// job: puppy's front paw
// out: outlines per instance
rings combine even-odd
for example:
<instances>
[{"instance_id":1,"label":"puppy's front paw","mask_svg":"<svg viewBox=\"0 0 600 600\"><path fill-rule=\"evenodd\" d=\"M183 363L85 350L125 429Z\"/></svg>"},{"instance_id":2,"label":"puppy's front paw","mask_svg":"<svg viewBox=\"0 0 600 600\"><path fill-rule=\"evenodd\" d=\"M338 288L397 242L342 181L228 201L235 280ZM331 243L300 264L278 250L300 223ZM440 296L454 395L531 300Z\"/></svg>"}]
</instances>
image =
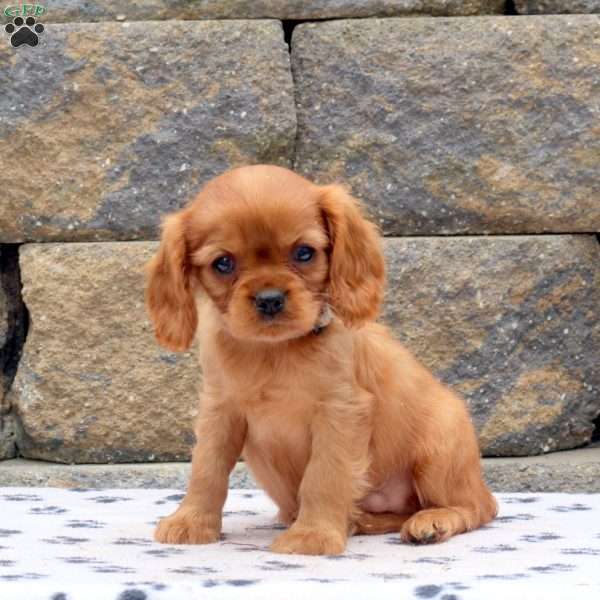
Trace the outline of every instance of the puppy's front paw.
<instances>
[{"instance_id":1,"label":"puppy's front paw","mask_svg":"<svg viewBox=\"0 0 600 600\"><path fill-rule=\"evenodd\" d=\"M220 537L220 517L216 517L208 515L202 515L192 508L184 507L180 507L176 512L171 515L160 520L154 534L154 538L157 542L172 544L205 544L217 542Z\"/></svg>"},{"instance_id":2,"label":"puppy's front paw","mask_svg":"<svg viewBox=\"0 0 600 600\"><path fill-rule=\"evenodd\" d=\"M338 555L344 552L346 541L344 536L338 532L330 529L321 530L297 527L292 526L291 528L278 536L269 548L274 552L278 553L291 554L320 555Z\"/></svg>"}]
</instances>

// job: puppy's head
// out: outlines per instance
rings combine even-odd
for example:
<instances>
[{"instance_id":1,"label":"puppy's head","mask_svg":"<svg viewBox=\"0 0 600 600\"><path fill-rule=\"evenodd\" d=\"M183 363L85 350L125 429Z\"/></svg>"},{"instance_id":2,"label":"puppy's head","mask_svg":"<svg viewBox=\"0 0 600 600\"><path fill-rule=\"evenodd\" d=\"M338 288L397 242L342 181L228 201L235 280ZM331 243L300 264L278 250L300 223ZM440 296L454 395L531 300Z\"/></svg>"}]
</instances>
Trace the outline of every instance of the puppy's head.
<instances>
[{"instance_id":1,"label":"puppy's head","mask_svg":"<svg viewBox=\"0 0 600 600\"><path fill-rule=\"evenodd\" d=\"M277 342L306 335L315 327L325 306L329 306L349 326L356 326L377 316L383 293L384 265L379 238L374 226L363 217L356 201L340 185L318 186L286 169L265 164L233 169L212 180L186 208L167 217L164 222L159 250L148 266L146 300L159 343L173 350L187 349L192 342L198 321L194 295L198 291L207 295L221 314L224 328L236 339Z\"/></svg>"}]
</instances>

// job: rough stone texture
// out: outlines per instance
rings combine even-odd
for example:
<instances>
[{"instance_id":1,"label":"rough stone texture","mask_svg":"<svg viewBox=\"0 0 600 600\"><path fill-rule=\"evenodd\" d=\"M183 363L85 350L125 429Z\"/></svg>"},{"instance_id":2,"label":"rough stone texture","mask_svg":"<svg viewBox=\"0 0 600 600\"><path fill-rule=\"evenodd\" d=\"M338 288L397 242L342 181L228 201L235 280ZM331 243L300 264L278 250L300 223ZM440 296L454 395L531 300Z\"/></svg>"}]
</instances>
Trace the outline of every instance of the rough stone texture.
<instances>
[{"instance_id":1,"label":"rough stone texture","mask_svg":"<svg viewBox=\"0 0 600 600\"><path fill-rule=\"evenodd\" d=\"M7 406L5 398L15 373L26 334L26 315L20 292L21 285L18 261L18 247L10 245L0 245L0 411Z\"/></svg>"},{"instance_id":2,"label":"rough stone texture","mask_svg":"<svg viewBox=\"0 0 600 600\"><path fill-rule=\"evenodd\" d=\"M0 461L6 459L14 458L17 454L16 442L17 430L16 422L13 414L2 414L0 411Z\"/></svg>"},{"instance_id":3,"label":"rough stone texture","mask_svg":"<svg viewBox=\"0 0 600 600\"><path fill-rule=\"evenodd\" d=\"M159 216L184 204L207 179L232 166L256 162L290 165L295 133L295 113L289 58L280 23L273 21L194 22L49 25L37 47L18 52L9 44L0 44L0 189L0 241L156 239Z\"/></svg>"},{"instance_id":4,"label":"rough stone texture","mask_svg":"<svg viewBox=\"0 0 600 600\"><path fill-rule=\"evenodd\" d=\"M172 353L162 350L155 341L150 323L145 313L143 293L143 267L156 249L157 243L118 243L30 244L21 247L23 297L31 316L28 336L11 393L12 403L17 408L23 427L18 442L22 456L65 462L132 462L188 458L193 440L192 430L193 415L197 412L199 369L192 353Z\"/></svg>"},{"instance_id":5,"label":"rough stone texture","mask_svg":"<svg viewBox=\"0 0 600 600\"><path fill-rule=\"evenodd\" d=\"M185 489L190 478L191 464L186 462L106 465L64 465L24 459L18 459L3 462L0 466L0 487L15 486L50 487L109 488L174 488ZM255 488L256 486L244 464L240 462L236 466L230 476L230 488Z\"/></svg>"},{"instance_id":6,"label":"rough stone texture","mask_svg":"<svg viewBox=\"0 0 600 600\"><path fill-rule=\"evenodd\" d=\"M484 455L525 455L576 447L590 441L593 429L593 421L600 413L600 250L594 236L524 236L390 239L387 244L389 291L386 301L385 317L401 340L442 379L468 399Z\"/></svg>"},{"instance_id":7,"label":"rough stone texture","mask_svg":"<svg viewBox=\"0 0 600 600\"><path fill-rule=\"evenodd\" d=\"M16 456L15 435L16 422L8 399L8 392L15 374L25 336L25 325L26 317L20 294L20 281L18 269L18 252L15 246L0 245L0 460Z\"/></svg>"},{"instance_id":8,"label":"rough stone texture","mask_svg":"<svg viewBox=\"0 0 600 600\"><path fill-rule=\"evenodd\" d=\"M20 459L3 462L0 466L0 487L67 487L108 489L123 488L165 488L186 489L190 473L190 463L99 465L60 465ZM554 453L542 456L515 458L489 458L482 461L485 479L494 492L541 492L600 493L600 447ZM239 462L230 476L230 489L248 489L258 487L243 462Z\"/></svg>"},{"instance_id":9,"label":"rough stone texture","mask_svg":"<svg viewBox=\"0 0 600 600\"><path fill-rule=\"evenodd\" d=\"M600 0L515 0L515 8L519 14L542 14L565 13L600 13Z\"/></svg>"},{"instance_id":10,"label":"rough stone texture","mask_svg":"<svg viewBox=\"0 0 600 600\"><path fill-rule=\"evenodd\" d=\"M54 0L48 8L48 12L43 18L48 22L123 20L188 19L243 19L248 18L305 19L413 15L469 15L502 13L506 0L251 0L206 0L202 1L178 0L136 0L124 2L117 0Z\"/></svg>"},{"instance_id":11,"label":"rough stone texture","mask_svg":"<svg viewBox=\"0 0 600 600\"><path fill-rule=\"evenodd\" d=\"M484 473L486 481L494 491L509 492L529 492L600 493L600 446L549 454L543 456L515 458L493 458L483 460Z\"/></svg>"},{"instance_id":12,"label":"rough stone texture","mask_svg":"<svg viewBox=\"0 0 600 600\"><path fill-rule=\"evenodd\" d=\"M456 19L373 19L304 24L295 28L292 40L292 65L295 79L298 117L297 169L324 182L336 179L350 184L356 194L365 200L386 234L503 233L599 231L600 227L600 188L597 181L600 156L600 18L588 16L552 16L520 18L492 17Z\"/></svg>"}]
</instances>

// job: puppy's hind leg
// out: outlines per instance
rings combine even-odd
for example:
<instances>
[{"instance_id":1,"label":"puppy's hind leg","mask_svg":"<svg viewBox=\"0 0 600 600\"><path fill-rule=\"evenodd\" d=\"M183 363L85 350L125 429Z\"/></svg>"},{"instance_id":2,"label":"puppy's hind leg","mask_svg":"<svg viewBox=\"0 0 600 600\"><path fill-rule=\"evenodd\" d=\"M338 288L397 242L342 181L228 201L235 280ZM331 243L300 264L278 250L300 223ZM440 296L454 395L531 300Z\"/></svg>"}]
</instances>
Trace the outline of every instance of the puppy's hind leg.
<instances>
[{"instance_id":1,"label":"puppy's hind leg","mask_svg":"<svg viewBox=\"0 0 600 600\"><path fill-rule=\"evenodd\" d=\"M390 512L378 513L374 513L364 512L359 515L354 522L352 532L353 535L373 535L399 532L401 528L411 515L402 515Z\"/></svg>"},{"instance_id":2,"label":"puppy's hind leg","mask_svg":"<svg viewBox=\"0 0 600 600\"><path fill-rule=\"evenodd\" d=\"M466 464L452 463L453 457L447 457L443 460L429 462L425 465L418 465L415 470L415 486L423 508L411 516L402 526L401 535L403 541L414 543L433 543L445 541L452 536L475 529L492 520L497 515L497 503L480 476L479 454L475 451L474 456L470 456Z\"/></svg>"}]
</instances>

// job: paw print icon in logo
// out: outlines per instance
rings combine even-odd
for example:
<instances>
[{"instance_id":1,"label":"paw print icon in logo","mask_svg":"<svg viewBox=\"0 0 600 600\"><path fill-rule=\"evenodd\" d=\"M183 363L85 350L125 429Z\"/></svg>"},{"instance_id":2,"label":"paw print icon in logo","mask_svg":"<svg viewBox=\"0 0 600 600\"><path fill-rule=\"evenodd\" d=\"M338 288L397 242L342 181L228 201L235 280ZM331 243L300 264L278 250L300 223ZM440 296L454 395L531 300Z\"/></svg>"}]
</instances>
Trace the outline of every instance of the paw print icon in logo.
<instances>
[{"instance_id":1,"label":"paw print icon in logo","mask_svg":"<svg viewBox=\"0 0 600 600\"><path fill-rule=\"evenodd\" d=\"M44 33L44 25L37 23L34 17L30 16L25 19L25 20L21 17L14 18L13 22L6 25L5 28L6 33L11 35L10 41L13 47L17 47L26 44L32 47L38 45L39 41L38 34Z\"/></svg>"}]
</instances>

